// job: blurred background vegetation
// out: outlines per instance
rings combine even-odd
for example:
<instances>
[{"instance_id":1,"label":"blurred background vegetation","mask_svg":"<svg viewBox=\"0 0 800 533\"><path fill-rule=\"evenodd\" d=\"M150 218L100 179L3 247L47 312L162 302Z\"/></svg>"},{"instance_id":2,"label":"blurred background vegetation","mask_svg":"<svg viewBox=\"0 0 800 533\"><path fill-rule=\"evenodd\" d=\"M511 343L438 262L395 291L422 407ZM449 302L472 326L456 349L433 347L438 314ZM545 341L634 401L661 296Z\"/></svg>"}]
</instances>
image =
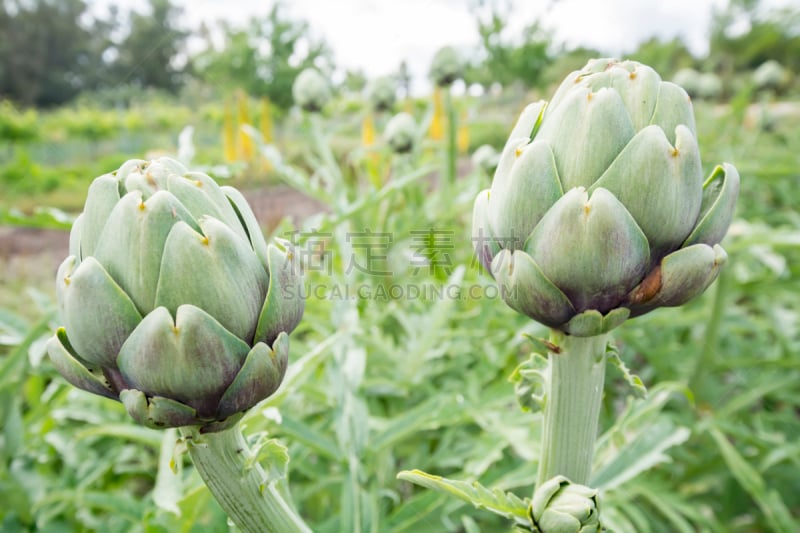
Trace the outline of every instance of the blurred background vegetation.
<instances>
[{"instance_id":1,"label":"blurred background vegetation","mask_svg":"<svg viewBox=\"0 0 800 533\"><path fill-rule=\"evenodd\" d=\"M55 267L66 253L66 230L83 204L89 182L128 159L170 155L244 189L267 233L284 236L296 230L343 246L343 233L377 227L396 236L385 253L394 265L409 266L409 256L420 253L412 231L434 228L452 230L451 248L430 241L425 257L447 253L450 268L395 269L392 279L342 278L344 249L334 255L333 278L309 271L309 284L366 283L375 291L387 283L466 287L490 284L471 259L470 219L474 195L490 184L490 173L470 163L469 155L485 143L500 150L522 106L550 94L567 73L606 51L568 47L554 40L551 29L534 20L514 39L506 31L513 15L505 1L473 1L478 40L462 53L468 67L453 97L458 124L459 192L431 190L444 161L440 91L416 91L407 63L393 65L398 98L388 112L375 109L368 96L372 81L359 68L341 72L330 46L282 4L240 26L226 23L187 29L181 9L169 0L149 0L149 14L113 9L103 19L82 0L1 0L0 7L0 531L225 531L227 521L175 444L176 434L133 426L119 404L71 389L55 372L41 349L58 320L53 301ZM666 80L680 80L693 97L705 171L721 160L735 163L743 178L738 213L725 244L731 263L708 293L682 309L657 311L619 328L620 358L650 386L649 399L634 401L622 375L609 370L595 483L603 489L604 515L620 532L800 532L800 121L800 8L769 9L756 0L733 0L713 11L706 56L695 56L681 39L643 41L623 55L654 67ZM536 347L526 336L547 336L545 330L508 310L498 299L446 298L340 300L309 298L304 322L292 338L292 368L284 388L246 417L246 433L257 442L276 437L290 449L289 475L296 505L317 531L505 531L509 521L486 515L459 500L394 479L399 470L415 468L528 496L535 476L540 416L521 412L508 379ZM313 128L292 103L291 87L298 73L312 64L334 82L335 97ZM408 156L393 156L379 136L393 111L409 111L420 124L420 148ZM264 157L276 148L283 162ZM338 178L332 190L318 184Z\"/></svg>"}]
</instances>

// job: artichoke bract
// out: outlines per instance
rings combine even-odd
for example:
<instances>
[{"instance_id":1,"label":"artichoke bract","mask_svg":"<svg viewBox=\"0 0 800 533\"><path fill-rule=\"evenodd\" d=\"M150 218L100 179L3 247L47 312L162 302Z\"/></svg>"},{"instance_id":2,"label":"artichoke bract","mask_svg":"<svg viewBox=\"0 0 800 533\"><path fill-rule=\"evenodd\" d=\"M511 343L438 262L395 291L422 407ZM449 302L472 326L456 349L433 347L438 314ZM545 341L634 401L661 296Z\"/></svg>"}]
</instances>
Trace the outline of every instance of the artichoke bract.
<instances>
[{"instance_id":1,"label":"artichoke bract","mask_svg":"<svg viewBox=\"0 0 800 533\"><path fill-rule=\"evenodd\" d=\"M302 278L295 255L285 241L267 245L254 215L242 194L230 187L221 187L204 173L190 172L178 162L164 158L149 162L134 160L126 162L117 172L96 178L90 187L83 213L75 221L70 236L70 256L60 265L57 275L57 302L64 325L47 344L47 351L57 370L75 387L121 401L135 421L151 427L200 426L202 431L219 431L237 421L243 412L278 390L288 363L289 334L300 321L305 307L300 293Z\"/></svg>"},{"instance_id":2,"label":"artichoke bract","mask_svg":"<svg viewBox=\"0 0 800 533\"><path fill-rule=\"evenodd\" d=\"M320 112L332 97L330 85L320 72L312 68L307 68L300 73L295 80L292 88L293 100L303 110L311 113Z\"/></svg>"},{"instance_id":3,"label":"artichoke bract","mask_svg":"<svg viewBox=\"0 0 800 533\"><path fill-rule=\"evenodd\" d=\"M731 164L718 165L704 182L692 108L687 92L675 84L662 81L654 70L635 61L592 60L581 70L569 74L550 102L531 103L520 116L503 151L491 188L478 194L473 210L473 239L478 258L500 285L500 294L510 307L548 326L579 337L604 334L628 319L663 306L679 306L705 290L714 280L728 255L719 245L731 221L739 189L739 174Z\"/></svg>"}]
</instances>

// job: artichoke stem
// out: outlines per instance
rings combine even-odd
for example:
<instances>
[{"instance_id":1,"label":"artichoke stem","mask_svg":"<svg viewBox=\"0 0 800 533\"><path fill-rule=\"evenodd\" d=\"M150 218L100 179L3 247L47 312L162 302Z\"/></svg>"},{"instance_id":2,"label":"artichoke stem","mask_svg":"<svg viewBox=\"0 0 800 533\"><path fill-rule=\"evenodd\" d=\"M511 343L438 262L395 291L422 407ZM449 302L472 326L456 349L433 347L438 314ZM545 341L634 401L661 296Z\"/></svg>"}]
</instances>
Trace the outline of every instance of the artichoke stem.
<instances>
[{"instance_id":1,"label":"artichoke stem","mask_svg":"<svg viewBox=\"0 0 800 533\"><path fill-rule=\"evenodd\" d=\"M445 178L447 185L454 183L457 176L457 130L458 126L455 107L449 86L445 91L445 110L447 118L447 152L446 161L447 165Z\"/></svg>"},{"instance_id":2,"label":"artichoke stem","mask_svg":"<svg viewBox=\"0 0 800 533\"><path fill-rule=\"evenodd\" d=\"M256 461L237 424L232 428L218 432L201 434L195 427L183 427L181 431L194 464L212 494L237 527L247 533L310 533L310 529L282 496L275 482L268 482L266 475L260 464Z\"/></svg>"},{"instance_id":3,"label":"artichoke stem","mask_svg":"<svg viewBox=\"0 0 800 533\"><path fill-rule=\"evenodd\" d=\"M575 484L587 485L591 471L604 383L608 334L589 337L574 337L554 330L550 336L554 347L548 354L550 370L545 399L542 449L536 487L541 486L545 481L562 474Z\"/></svg>"}]
</instances>

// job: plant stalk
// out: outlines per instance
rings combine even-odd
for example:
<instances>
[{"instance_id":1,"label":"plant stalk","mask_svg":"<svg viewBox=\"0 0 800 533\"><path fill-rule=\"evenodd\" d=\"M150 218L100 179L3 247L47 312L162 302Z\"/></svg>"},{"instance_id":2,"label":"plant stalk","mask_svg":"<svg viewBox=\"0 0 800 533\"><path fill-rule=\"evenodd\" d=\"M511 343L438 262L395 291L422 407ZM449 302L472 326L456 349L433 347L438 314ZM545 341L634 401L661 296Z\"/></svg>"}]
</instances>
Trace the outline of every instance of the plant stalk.
<instances>
[{"instance_id":1,"label":"plant stalk","mask_svg":"<svg viewBox=\"0 0 800 533\"><path fill-rule=\"evenodd\" d=\"M730 283L730 274L727 269L723 269L718 277L711 316L706 328L702 349L689 381L689 387L695 396L695 401L707 401L709 398L703 397L706 393L703 383L709 372L714 369L722 319L724 314L727 301L727 294Z\"/></svg>"},{"instance_id":2,"label":"plant stalk","mask_svg":"<svg viewBox=\"0 0 800 533\"><path fill-rule=\"evenodd\" d=\"M448 187L455 182L457 175L457 131L458 127L455 107L450 89L449 87L444 89L445 95L445 111L447 119L447 148L446 161L447 165L445 178Z\"/></svg>"},{"instance_id":3,"label":"plant stalk","mask_svg":"<svg viewBox=\"0 0 800 533\"><path fill-rule=\"evenodd\" d=\"M606 347L609 335L605 334L591 337L576 337L553 331L551 335L551 342L554 346L548 354L550 372L545 399L541 457L537 479L537 487L556 475L564 475L574 483L587 485L591 472L595 441L597 436L606 365Z\"/></svg>"},{"instance_id":4,"label":"plant stalk","mask_svg":"<svg viewBox=\"0 0 800 533\"><path fill-rule=\"evenodd\" d=\"M268 481L265 471L254 457L237 424L232 428L218 432L201 434L195 427L181 427L181 433L186 441L188 450L194 464L208 488L235 525L245 533L311 533L310 529L279 492L275 482Z\"/></svg>"}]
</instances>

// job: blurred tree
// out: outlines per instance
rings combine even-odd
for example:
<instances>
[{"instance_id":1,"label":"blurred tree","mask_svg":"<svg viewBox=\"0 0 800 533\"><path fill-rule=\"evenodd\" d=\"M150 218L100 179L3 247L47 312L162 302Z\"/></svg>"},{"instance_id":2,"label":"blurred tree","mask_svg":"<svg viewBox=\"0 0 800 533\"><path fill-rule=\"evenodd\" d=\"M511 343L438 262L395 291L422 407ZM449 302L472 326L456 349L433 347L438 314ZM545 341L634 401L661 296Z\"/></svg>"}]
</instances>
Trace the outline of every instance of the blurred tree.
<instances>
[{"instance_id":1,"label":"blurred tree","mask_svg":"<svg viewBox=\"0 0 800 533\"><path fill-rule=\"evenodd\" d=\"M732 0L725 8L713 10L709 49L709 58L715 68L726 74L753 70L766 61L772 59L777 61L794 72L800 72L800 10L796 7L787 7L779 9L765 9L758 0Z\"/></svg>"},{"instance_id":2,"label":"blurred tree","mask_svg":"<svg viewBox=\"0 0 800 533\"><path fill-rule=\"evenodd\" d=\"M402 60L395 74L402 92L404 98L410 98L411 94L411 87L412 77L407 62Z\"/></svg>"},{"instance_id":3,"label":"blurred tree","mask_svg":"<svg viewBox=\"0 0 800 533\"><path fill-rule=\"evenodd\" d=\"M129 14L129 31L116 47L116 58L113 65L114 84L127 83L136 86L163 89L174 92L180 88L185 80L188 67L188 59L184 47L188 32L179 28L178 23L182 14L182 9L172 4L171 0L149 0L149 13L144 14L133 11Z\"/></svg>"},{"instance_id":4,"label":"blurred tree","mask_svg":"<svg viewBox=\"0 0 800 533\"><path fill-rule=\"evenodd\" d=\"M342 85L345 90L354 93L361 93L365 88L368 80L362 69L350 69L345 72L345 77Z\"/></svg>"},{"instance_id":5,"label":"blurred tree","mask_svg":"<svg viewBox=\"0 0 800 533\"><path fill-rule=\"evenodd\" d=\"M505 35L508 25L508 14L514 12L510 0L476 0L476 17L481 43L482 60L468 68L465 78L468 84L477 83L487 87L497 83L505 86L515 82L520 82L529 87L538 85L543 71L553 61L548 52L550 37L537 20L524 27L520 36L515 38Z\"/></svg>"},{"instance_id":6,"label":"blurred tree","mask_svg":"<svg viewBox=\"0 0 800 533\"><path fill-rule=\"evenodd\" d=\"M105 73L103 56L110 45L111 23L89 17L85 0L4 0L0 4L0 97L8 98L24 105L49 106L60 104L68 101L81 91L95 86Z\"/></svg>"},{"instance_id":7,"label":"blurred tree","mask_svg":"<svg viewBox=\"0 0 800 533\"><path fill-rule=\"evenodd\" d=\"M696 61L682 40L676 37L668 41L663 41L657 38L652 38L640 43L637 49L631 54L627 54L626 57L638 61L651 67L657 72L667 78L682 68L686 68L693 67Z\"/></svg>"},{"instance_id":8,"label":"blurred tree","mask_svg":"<svg viewBox=\"0 0 800 533\"><path fill-rule=\"evenodd\" d=\"M235 29L224 23L225 44L221 51L211 48L200 54L194 60L194 67L199 76L208 83L228 91L239 88L254 96L267 96L274 105L287 110L292 104L292 87L295 77L305 68L319 65L320 60L330 61L330 54L326 43L311 39L307 22L293 20L284 16L282 4L276 3L265 19L251 18L247 29Z\"/></svg>"}]
</instances>

